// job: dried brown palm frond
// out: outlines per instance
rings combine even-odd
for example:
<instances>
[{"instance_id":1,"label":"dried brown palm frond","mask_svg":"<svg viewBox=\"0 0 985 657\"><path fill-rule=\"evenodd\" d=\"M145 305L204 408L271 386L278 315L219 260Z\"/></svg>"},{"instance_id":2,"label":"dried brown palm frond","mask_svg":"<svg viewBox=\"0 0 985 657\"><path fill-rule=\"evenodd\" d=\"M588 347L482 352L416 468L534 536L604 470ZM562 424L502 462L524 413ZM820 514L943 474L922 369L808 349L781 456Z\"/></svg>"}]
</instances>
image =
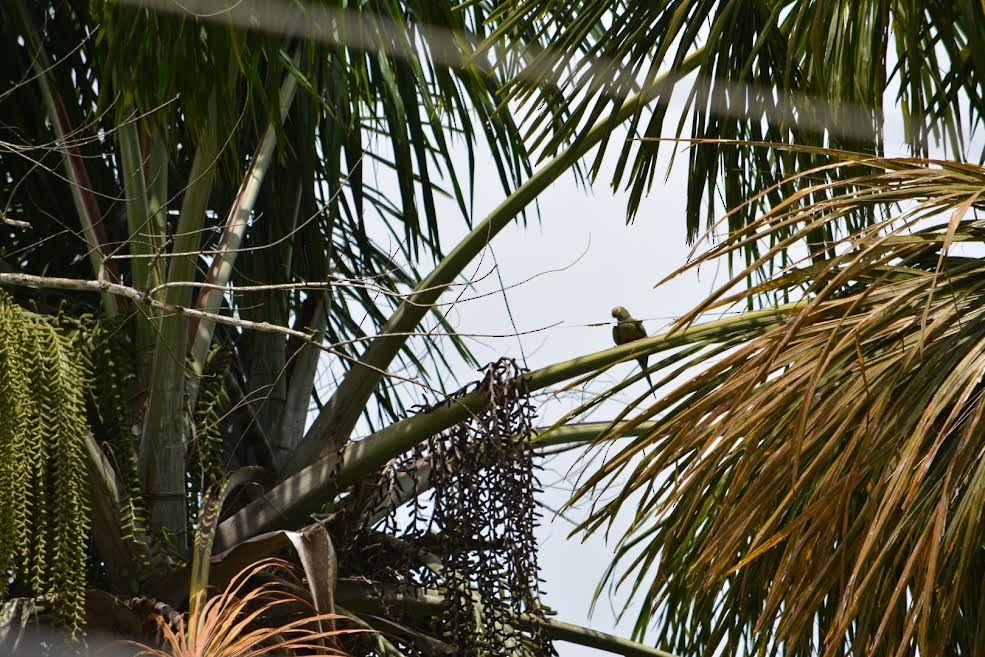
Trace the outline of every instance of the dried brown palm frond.
<instances>
[{"instance_id":1,"label":"dried brown palm frond","mask_svg":"<svg viewBox=\"0 0 985 657\"><path fill-rule=\"evenodd\" d=\"M290 574L289 563L276 559L265 559L243 569L230 581L225 590L201 605L192 606L199 610L195 618L181 618L175 628L161 617L155 617L163 637L164 648L128 642L139 650L137 656L158 657L257 657L270 654L300 654L316 656L342 656L346 654L334 642L339 636L363 630L335 628L334 623L345 618L335 614L320 613L304 598L279 586L277 582L269 579L257 584L256 576L272 571L284 574ZM269 624L270 619L285 618L289 620Z\"/></svg>"},{"instance_id":2,"label":"dried brown palm frond","mask_svg":"<svg viewBox=\"0 0 985 657\"><path fill-rule=\"evenodd\" d=\"M984 254L985 226L975 215L985 208L985 167L941 161L870 158L846 163L862 173L849 182L823 182L817 192L831 198L803 209L792 199L726 239L687 267L763 244L762 255L682 319L682 326L708 310L768 299L802 299L805 305L784 324L763 328L651 404L641 396L632 420L654 422L654 428L614 450L577 491L575 500L608 487L615 493L595 506L580 528L587 534L607 527L624 512L631 520L606 580L613 586L625 585L642 602L634 634L639 637L655 625L660 646L687 655L751 652L789 655L980 654L985 647L981 626L985 605L981 584L985 568L985 385L985 259L955 252L959 241ZM818 243L816 237L861 206L889 208L876 223ZM768 272L757 284L742 287L754 273Z\"/></svg>"}]
</instances>

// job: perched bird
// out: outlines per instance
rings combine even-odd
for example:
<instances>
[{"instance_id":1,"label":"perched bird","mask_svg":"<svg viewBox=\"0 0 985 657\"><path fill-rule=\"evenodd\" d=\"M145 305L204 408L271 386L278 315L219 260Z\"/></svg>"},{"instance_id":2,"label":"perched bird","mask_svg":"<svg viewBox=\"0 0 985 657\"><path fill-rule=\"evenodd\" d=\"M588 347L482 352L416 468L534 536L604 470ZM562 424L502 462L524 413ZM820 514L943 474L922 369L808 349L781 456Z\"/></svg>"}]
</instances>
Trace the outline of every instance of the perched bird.
<instances>
[{"instance_id":1,"label":"perched bird","mask_svg":"<svg viewBox=\"0 0 985 657\"><path fill-rule=\"evenodd\" d=\"M618 305L611 312L613 318L617 319L618 323L613 328L612 333L614 342L618 346L648 337L641 322L633 318L627 309ZM648 355L643 355L637 359L645 373L646 371L648 359ZM646 377L652 388L653 383L648 372Z\"/></svg>"}]
</instances>

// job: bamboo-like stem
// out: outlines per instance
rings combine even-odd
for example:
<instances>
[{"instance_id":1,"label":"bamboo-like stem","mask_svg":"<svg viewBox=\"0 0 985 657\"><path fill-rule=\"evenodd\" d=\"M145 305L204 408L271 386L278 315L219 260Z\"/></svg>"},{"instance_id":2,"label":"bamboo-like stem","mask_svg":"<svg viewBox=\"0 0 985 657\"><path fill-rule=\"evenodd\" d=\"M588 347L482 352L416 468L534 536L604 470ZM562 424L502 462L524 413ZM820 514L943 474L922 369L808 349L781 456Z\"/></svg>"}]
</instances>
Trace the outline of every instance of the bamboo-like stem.
<instances>
[{"instance_id":1,"label":"bamboo-like stem","mask_svg":"<svg viewBox=\"0 0 985 657\"><path fill-rule=\"evenodd\" d=\"M196 303L196 308L214 314L220 307L225 287L229 280L261 186L271 166L277 141L277 126L271 121L266 128L230 210L212 262L205 278L205 284ZM198 391L198 380L203 370L216 323L209 320L198 320L190 353L190 365L193 371L187 392L190 403L194 406ZM288 112L296 95L298 83L294 74L288 71L280 90L279 104L281 121ZM296 66L300 57L300 48L294 54L293 60Z\"/></svg>"},{"instance_id":2,"label":"bamboo-like stem","mask_svg":"<svg viewBox=\"0 0 985 657\"><path fill-rule=\"evenodd\" d=\"M363 480L390 460L430 437L463 421L486 408L489 400L482 391L474 391L430 412L399 421L361 440L347 445L343 452L341 466L337 454L330 453L279 484L220 525L216 538L218 549L224 550L266 531L293 526L318 509L332 492ZM589 354L527 373L523 385L531 392L625 361L636 359L643 355L703 341L718 342L740 334L776 325L788 315L802 308L803 303L793 303L770 309L750 312L693 326Z\"/></svg>"},{"instance_id":3,"label":"bamboo-like stem","mask_svg":"<svg viewBox=\"0 0 985 657\"><path fill-rule=\"evenodd\" d=\"M140 447L140 467L152 522L170 530L178 537L180 550L187 547L185 487L186 466L185 441L187 415L185 403L186 370L185 359L188 348L187 313L175 313L163 317L154 355L148 405ZM216 99L214 95L209 102L207 121L195 153L174 239L173 250L177 253L193 252L199 247L202 227L213 185L218 147ZM168 272L168 281L185 281L194 279L196 264L195 256L176 256L171 259ZM165 304L184 308L190 304L191 288L177 286L166 289Z\"/></svg>"},{"instance_id":4,"label":"bamboo-like stem","mask_svg":"<svg viewBox=\"0 0 985 657\"><path fill-rule=\"evenodd\" d=\"M339 450L348 439L367 403L407 338L396 335L414 330L443 292L493 238L545 190L581 158L611 133L613 126L624 122L649 101L668 92L676 82L697 67L704 57L704 50L698 50L687 58L678 69L659 77L645 89L627 98L618 111L611 116L602 118L580 139L549 161L511 194L461 241L416 288L415 293L402 302L360 359L345 375L339 387L327 403L284 469L284 476L289 476L328 452Z\"/></svg>"},{"instance_id":5,"label":"bamboo-like stem","mask_svg":"<svg viewBox=\"0 0 985 657\"><path fill-rule=\"evenodd\" d=\"M116 136L119 143L121 166L121 175L123 183L129 235L128 244L131 253L138 256L145 256L151 254L154 246L150 236L148 196L143 170L143 162L136 120L126 120L116 129ZM131 264L132 285L140 289L149 289L148 278L150 259L138 257Z\"/></svg>"},{"instance_id":6,"label":"bamboo-like stem","mask_svg":"<svg viewBox=\"0 0 985 657\"><path fill-rule=\"evenodd\" d=\"M108 251L107 238L83 158L69 138L72 131L64 105L51 80L51 63L46 49L39 39L29 12L22 0L15 0L17 12L21 19L28 50L32 56L32 65L64 165L66 178L88 248L88 253L95 276L99 279L118 280L111 263L107 261ZM118 310L117 299L109 294L103 294L102 299L104 312L109 316L115 316Z\"/></svg>"},{"instance_id":7,"label":"bamboo-like stem","mask_svg":"<svg viewBox=\"0 0 985 657\"><path fill-rule=\"evenodd\" d=\"M151 274L152 269L157 269L157 264L146 256L152 254L158 246L152 221L137 122L133 120L128 120L118 127L116 134L119 144L129 237L127 243L131 254L137 256L131 263L132 286L146 291L159 283L159 279ZM138 380L145 382L150 371L153 350L157 337L157 327L151 318L138 312L134 317L135 327L135 342L137 357Z\"/></svg>"},{"instance_id":8,"label":"bamboo-like stem","mask_svg":"<svg viewBox=\"0 0 985 657\"><path fill-rule=\"evenodd\" d=\"M651 422L633 423L625 428L622 427L631 423L623 422L614 425L608 422L588 422L584 423L574 423L553 428L546 427L536 431L531 441L535 447L543 448L578 443L591 443L604 432L611 431L621 436L638 436L653 428L657 423Z\"/></svg>"},{"instance_id":9,"label":"bamboo-like stem","mask_svg":"<svg viewBox=\"0 0 985 657\"><path fill-rule=\"evenodd\" d=\"M152 290L166 281L166 264L170 259L161 257L166 246L169 157L167 143L167 133L164 127L153 125L149 132L149 143L146 147L146 164L143 170L147 201L148 221L144 229L154 253L147 268L146 286L141 290ZM138 339L137 362L140 374L139 381L149 382L153 359L155 341L151 340L146 346L141 347ZM137 321L151 325L156 338L160 323L158 318L148 318L142 315Z\"/></svg>"},{"instance_id":10,"label":"bamboo-like stem","mask_svg":"<svg viewBox=\"0 0 985 657\"><path fill-rule=\"evenodd\" d=\"M169 164L166 127L155 125L150 129L149 146L146 153L147 163L144 169L144 178L148 196L147 203L150 221L147 227L147 233L153 238L155 250L164 248L166 235ZM154 257L149 267L147 285L144 289L151 290L166 280L164 264L167 260L159 257Z\"/></svg>"},{"instance_id":11,"label":"bamboo-like stem","mask_svg":"<svg viewBox=\"0 0 985 657\"><path fill-rule=\"evenodd\" d=\"M303 343L291 357L291 374L288 384L287 398L283 416L283 426L276 444L278 450L274 457L279 467L297 446L303 437L305 424L308 417L312 391L317 371L317 366L322 352L310 343ZM311 321L312 341L322 341L325 332L327 320L328 293L320 293Z\"/></svg>"},{"instance_id":12,"label":"bamboo-like stem","mask_svg":"<svg viewBox=\"0 0 985 657\"><path fill-rule=\"evenodd\" d=\"M521 624L538 625L543 628L551 639L585 646L627 657L674 657L673 654L648 646L589 628L548 618L544 620L523 615L518 619Z\"/></svg>"}]
</instances>

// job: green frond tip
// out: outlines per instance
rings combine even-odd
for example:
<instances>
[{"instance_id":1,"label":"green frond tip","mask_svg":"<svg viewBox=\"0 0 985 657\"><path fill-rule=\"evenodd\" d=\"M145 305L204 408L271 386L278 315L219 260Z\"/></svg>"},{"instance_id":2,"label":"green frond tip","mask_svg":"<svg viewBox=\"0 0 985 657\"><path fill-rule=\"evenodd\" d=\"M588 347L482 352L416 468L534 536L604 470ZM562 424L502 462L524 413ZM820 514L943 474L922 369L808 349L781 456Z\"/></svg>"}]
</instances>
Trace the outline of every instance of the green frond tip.
<instances>
[{"instance_id":1,"label":"green frond tip","mask_svg":"<svg viewBox=\"0 0 985 657\"><path fill-rule=\"evenodd\" d=\"M63 331L46 318L23 310L0 290L0 574L0 598L6 597L11 587L50 597L59 622L76 635L83 626L87 544L89 533L89 515L84 446L87 433L85 395L89 364L76 331Z\"/></svg>"}]
</instances>

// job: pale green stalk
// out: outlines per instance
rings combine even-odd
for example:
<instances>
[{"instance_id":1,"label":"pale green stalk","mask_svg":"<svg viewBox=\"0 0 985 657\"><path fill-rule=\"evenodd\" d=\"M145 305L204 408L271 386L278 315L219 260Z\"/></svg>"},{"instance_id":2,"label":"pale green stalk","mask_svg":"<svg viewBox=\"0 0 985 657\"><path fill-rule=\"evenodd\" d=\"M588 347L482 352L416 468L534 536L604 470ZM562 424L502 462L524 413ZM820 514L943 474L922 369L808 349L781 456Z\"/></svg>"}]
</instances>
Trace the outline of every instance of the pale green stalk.
<instances>
[{"instance_id":1,"label":"pale green stalk","mask_svg":"<svg viewBox=\"0 0 985 657\"><path fill-rule=\"evenodd\" d=\"M319 360L323 352L315 344L303 343L294 355L283 417L282 430L276 440L277 451L274 455L275 460L281 467L286 457L302 440L311 401L311 393L316 375ZM322 293L314 312L314 317L310 328L313 340L320 341L324 335L327 319L326 308L328 293Z\"/></svg>"},{"instance_id":2,"label":"pale green stalk","mask_svg":"<svg viewBox=\"0 0 985 657\"><path fill-rule=\"evenodd\" d=\"M229 213L212 262L204 282L217 287L203 287L196 305L199 309L212 313L219 310L224 292L221 288L228 283L260 189L273 161L277 138L277 126L271 122L267 126ZM198 324L190 355L190 362L193 373L189 386L188 396L193 406L197 397L198 381L204 367L215 326L214 322L202 319ZM295 99L298 84L295 76L288 71L280 90L280 117L282 121ZM294 54L294 61L296 66L300 55L299 51Z\"/></svg>"},{"instance_id":3,"label":"pale green stalk","mask_svg":"<svg viewBox=\"0 0 985 657\"><path fill-rule=\"evenodd\" d=\"M155 252L156 242L150 209L138 128L136 119L130 118L117 128L116 134L119 144L129 237L128 242L130 253L134 257L131 261L132 286L141 290L150 290L156 282L150 273L152 267L156 268L150 257ZM135 343L137 355L138 380L146 381L157 336L157 328L153 319L142 313L137 313L134 318L135 324Z\"/></svg>"},{"instance_id":4,"label":"pale green stalk","mask_svg":"<svg viewBox=\"0 0 985 657\"><path fill-rule=\"evenodd\" d=\"M131 264L132 286L142 290L148 290L148 275L150 260L148 256L154 251L150 236L148 196L143 169L143 160L140 149L140 141L136 119L128 118L116 129L116 136L119 143L122 176L129 235L128 244L132 255L146 257L136 257Z\"/></svg>"},{"instance_id":5,"label":"pale green stalk","mask_svg":"<svg viewBox=\"0 0 985 657\"><path fill-rule=\"evenodd\" d=\"M528 616L521 616L519 621L534 625L540 625L551 639L580 645L627 657L674 657L674 655L656 648L625 639L589 628L549 618L542 619Z\"/></svg>"},{"instance_id":6,"label":"pale green stalk","mask_svg":"<svg viewBox=\"0 0 985 657\"><path fill-rule=\"evenodd\" d=\"M536 447L543 448L573 444L585 444L593 442L604 432L609 432L624 436L637 436L653 428L656 423L652 422L644 422L628 427L626 421L614 425L609 422L588 422L584 423L575 423L552 428L545 428L542 433L537 433L530 441Z\"/></svg>"},{"instance_id":7,"label":"pale green stalk","mask_svg":"<svg viewBox=\"0 0 985 657\"><path fill-rule=\"evenodd\" d=\"M188 347L188 321L183 314L162 317L150 381L151 385L140 448L140 465L151 518L156 525L169 529L179 538L179 548L183 548L188 541L184 538L186 525L185 480L186 472L185 445L186 425L188 414L185 399L186 372L185 359ZM208 119L195 154L174 238L173 253L178 254L194 254L199 250L201 231L213 185L218 150L216 101L214 95L210 100ZM196 259L194 255L170 255L168 282L194 280ZM174 286L167 288L165 302L178 306L189 306L191 287Z\"/></svg>"},{"instance_id":8,"label":"pale green stalk","mask_svg":"<svg viewBox=\"0 0 985 657\"><path fill-rule=\"evenodd\" d=\"M144 176L148 197L147 203L150 220L147 230L153 241L152 245L155 250L163 248L166 234L166 221L167 213L169 160L166 128L155 124L150 131L150 145L148 150ZM149 266L146 290L154 289L166 279L165 270L166 259L155 258Z\"/></svg>"},{"instance_id":9,"label":"pale green stalk","mask_svg":"<svg viewBox=\"0 0 985 657\"><path fill-rule=\"evenodd\" d=\"M577 644L628 657L675 657L671 653L585 627L549 618L538 618L526 613L515 618L516 625L539 626L550 639ZM437 616L445 612L449 603L443 595L416 589L380 592L378 588L370 587L362 583L353 582L339 587L339 600L354 610L378 611L384 604L399 605L415 616Z\"/></svg>"},{"instance_id":10,"label":"pale green stalk","mask_svg":"<svg viewBox=\"0 0 985 657\"><path fill-rule=\"evenodd\" d=\"M144 183L147 195L148 221L143 229L149 241L148 245L153 256L164 256L163 251L166 247L166 237L169 161L166 129L155 124L150 130L150 140L144 172ZM140 381L149 381L153 358L160 322L158 318L141 313L138 322L138 346L137 361ZM146 287L140 288L146 291L152 290L165 281L167 274L166 267L168 257L152 257L147 265ZM148 324L153 332L152 338L145 346L141 346L140 327Z\"/></svg>"}]
</instances>

